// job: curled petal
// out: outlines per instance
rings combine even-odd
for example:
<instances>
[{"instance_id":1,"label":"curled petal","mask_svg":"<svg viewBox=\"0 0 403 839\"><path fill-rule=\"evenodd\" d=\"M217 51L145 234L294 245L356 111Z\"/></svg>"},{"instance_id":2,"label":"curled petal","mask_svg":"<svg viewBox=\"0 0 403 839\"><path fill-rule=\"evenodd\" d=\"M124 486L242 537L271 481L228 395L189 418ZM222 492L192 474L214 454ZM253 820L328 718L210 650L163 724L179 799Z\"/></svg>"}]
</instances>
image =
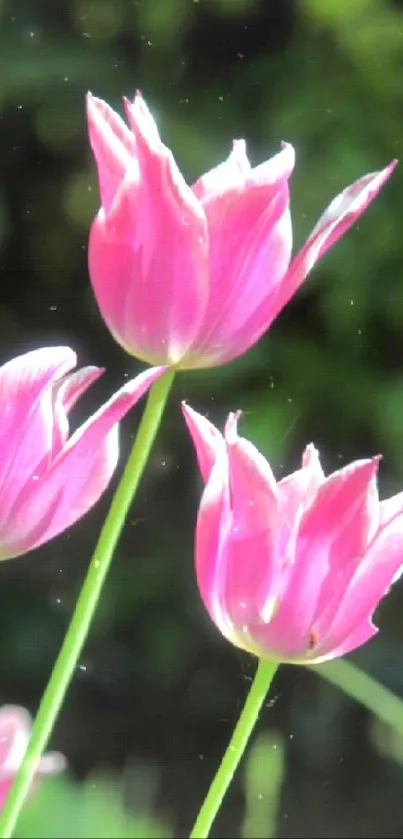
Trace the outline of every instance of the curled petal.
<instances>
[{"instance_id":1,"label":"curled petal","mask_svg":"<svg viewBox=\"0 0 403 839\"><path fill-rule=\"evenodd\" d=\"M68 347L47 347L24 354L3 365L0 370L0 535L2 525L14 500L20 481L18 475L34 474L52 451L58 434L55 424L53 411L54 397L54 388L58 382L76 363L76 354Z\"/></svg>"},{"instance_id":2,"label":"curled petal","mask_svg":"<svg viewBox=\"0 0 403 839\"><path fill-rule=\"evenodd\" d=\"M393 171L397 164L395 159L384 170L365 175L348 187L334 198L317 223L307 241L299 253L294 259L280 287L275 305L276 314L280 311L303 282L310 271L326 252L332 246L338 241L359 218L376 196Z\"/></svg>"},{"instance_id":3,"label":"curled petal","mask_svg":"<svg viewBox=\"0 0 403 839\"><path fill-rule=\"evenodd\" d=\"M119 452L118 437L118 422L136 403L156 379L162 375L164 368L151 368L126 384L71 436L55 460L39 479L30 481L24 485L9 516L9 524L2 534L2 551L8 557L22 553L49 540L72 525L93 506L108 485L116 466Z\"/></svg>"},{"instance_id":4,"label":"curled petal","mask_svg":"<svg viewBox=\"0 0 403 839\"><path fill-rule=\"evenodd\" d=\"M103 371L94 366L69 374L76 361L75 353L67 347L54 347L36 350L12 360L0 368L0 475L0 559L10 558L32 549L56 535L73 523L97 501L112 476L118 458L118 422L167 368L149 369L121 389L69 438L68 414L77 400Z\"/></svg>"}]
</instances>

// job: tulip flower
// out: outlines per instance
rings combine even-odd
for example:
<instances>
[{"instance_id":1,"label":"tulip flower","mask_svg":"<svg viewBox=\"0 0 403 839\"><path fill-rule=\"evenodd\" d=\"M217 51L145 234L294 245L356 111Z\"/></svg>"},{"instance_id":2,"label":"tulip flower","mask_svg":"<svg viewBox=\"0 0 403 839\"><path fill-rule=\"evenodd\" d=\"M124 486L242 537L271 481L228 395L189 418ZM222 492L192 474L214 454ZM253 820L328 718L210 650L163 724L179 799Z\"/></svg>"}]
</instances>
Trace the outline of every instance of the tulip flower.
<instances>
[{"instance_id":1,"label":"tulip flower","mask_svg":"<svg viewBox=\"0 0 403 839\"><path fill-rule=\"evenodd\" d=\"M78 399L102 373L102 369L92 366L70 373L76 362L76 354L69 347L50 347L29 352L12 360L0 367L0 559L7 559L28 551L46 542L69 527L90 509L106 489L116 467L118 456L118 422L163 372L163 368L151 368L125 384L121 389L69 437L68 414Z\"/></svg>"},{"instance_id":2,"label":"tulip flower","mask_svg":"<svg viewBox=\"0 0 403 839\"><path fill-rule=\"evenodd\" d=\"M339 194L324 212L301 251L291 260L292 238L288 182L294 166L294 149L286 143L278 154L252 169L243 140L235 141L228 159L202 177L191 187L187 185L170 152L160 140L157 127L139 93L133 103L125 102L129 126L103 101L88 95L88 131L98 170L101 207L92 225L89 243L89 269L92 286L102 315L114 338L130 354L152 364L166 364L182 369L213 367L231 361L257 342L304 280L313 266L362 214L392 172L394 161L382 171L365 175Z\"/></svg>"},{"instance_id":3,"label":"tulip flower","mask_svg":"<svg viewBox=\"0 0 403 839\"><path fill-rule=\"evenodd\" d=\"M31 717L24 708L11 705L0 707L0 810L3 806L7 795L24 756L31 735ZM44 755L40 760L35 778L35 785L40 778L61 771L65 765L64 756L57 752L52 752Z\"/></svg>"},{"instance_id":4,"label":"tulip flower","mask_svg":"<svg viewBox=\"0 0 403 839\"><path fill-rule=\"evenodd\" d=\"M403 571L403 492L380 503L376 483L379 458L355 461L325 478L317 451L312 444L304 451L301 469L277 482L267 461L251 442L237 435L238 415L230 414L223 435L205 418L184 404L183 411L195 448L205 486L198 514L195 545L197 579L202 599L212 619L225 637L237 646L263 658L296 663L317 663L340 656L363 644L378 631L370 619L380 600Z\"/></svg>"}]
</instances>

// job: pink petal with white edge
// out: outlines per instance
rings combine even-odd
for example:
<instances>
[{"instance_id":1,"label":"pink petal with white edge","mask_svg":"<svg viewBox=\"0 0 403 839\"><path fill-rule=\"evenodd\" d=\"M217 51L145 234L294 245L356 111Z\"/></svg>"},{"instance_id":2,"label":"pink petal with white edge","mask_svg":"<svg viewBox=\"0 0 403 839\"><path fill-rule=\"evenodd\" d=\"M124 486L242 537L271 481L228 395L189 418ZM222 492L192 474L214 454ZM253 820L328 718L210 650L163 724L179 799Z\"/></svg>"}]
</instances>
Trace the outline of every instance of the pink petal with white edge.
<instances>
[{"instance_id":1,"label":"pink petal with white edge","mask_svg":"<svg viewBox=\"0 0 403 839\"><path fill-rule=\"evenodd\" d=\"M31 490L47 471L68 438L69 426L66 410L70 408L75 400L98 378L102 371L90 366L72 374L47 387L33 405L33 409L26 419L25 425L19 427L20 435L0 493L0 534L5 535L12 524L14 514L13 510L18 507L23 497ZM66 408L63 403L66 398Z\"/></svg>"},{"instance_id":2,"label":"pink petal with white edge","mask_svg":"<svg viewBox=\"0 0 403 839\"><path fill-rule=\"evenodd\" d=\"M278 524L275 544L277 575L276 585L268 595L267 603L263 603L249 627L249 634L255 645L256 653L264 657L268 655L284 660L303 659L306 654L309 643L310 621L315 602L310 606L310 598L315 598L321 582L320 571L315 564L315 560L309 561L309 556L302 557L297 551L299 529L304 512L314 502L318 491L324 480L324 476L320 466L318 452L311 444L304 452L301 469L284 478L277 486L278 494Z\"/></svg>"},{"instance_id":3,"label":"pink petal with white edge","mask_svg":"<svg viewBox=\"0 0 403 839\"><path fill-rule=\"evenodd\" d=\"M312 482L315 488L314 494L315 494L320 485L324 482L325 476L320 463L319 453L315 446L311 443L305 449L302 458L302 467L307 468L311 476Z\"/></svg>"},{"instance_id":4,"label":"pink petal with white edge","mask_svg":"<svg viewBox=\"0 0 403 839\"><path fill-rule=\"evenodd\" d=\"M356 181L335 197L316 225L303 248L294 259L282 284L275 305L275 313L272 318L281 310L306 278L307 274L332 245L354 224L374 199L397 165L397 161L393 160L383 171L368 174Z\"/></svg>"},{"instance_id":5,"label":"pink petal with white edge","mask_svg":"<svg viewBox=\"0 0 403 839\"><path fill-rule=\"evenodd\" d=\"M215 217L219 218L219 208L227 209L227 202L220 204L220 199L236 197L251 187L264 187L270 197L269 188L275 189L281 182L290 178L295 164L295 152L292 145L288 143L282 143L282 150L266 161L252 168L246 153L246 144L244 140L234 140L231 153L225 161L200 177L192 187L193 192L202 203L208 217L211 221Z\"/></svg>"},{"instance_id":6,"label":"pink petal with white edge","mask_svg":"<svg viewBox=\"0 0 403 839\"><path fill-rule=\"evenodd\" d=\"M288 268L292 246L292 230L289 209L288 181L294 164L294 151L291 146L285 146L283 151L242 178L238 177L220 193L216 193L203 203L208 223L210 248L210 278L209 301L199 334L192 349L193 355L209 356L212 364L219 364L244 352L266 328L270 307L269 303ZM264 302L266 309L265 319L251 332L246 326Z\"/></svg>"},{"instance_id":7,"label":"pink petal with white edge","mask_svg":"<svg viewBox=\"0 0 403 839\"><path fill-rule=\"evenodd\" d=\"M118 422L130 410L149 388L154 381L164 373L165 368L156 368L147 370L125 385L86 422L74 433L47 472L37 481L26 486L10 518L9 531L2 534L1 554L8 558L38 546L68 528L93 506L106 488L116 467L118 456Z\"/></svg>"},{"instance_id":8,"label":"pink petal with white edge","mask_svg":"<svg viewBox=\"0 0 403 839\"><path fill-rule=\"evenodd\" d=\"M224 438L215 426L205 417L194 410L183 401L181 406L183 415L194 445L201 474L205 484L208 480L212 469L220 449L225 449L225 445Z\"/></svg>"},{"instance_id":9,"label":"pink petal with white edge","mask_svg":"<svg viewBox=\"0 0 403 839\"><path fill-rule=\"evenodd\" d=\"M277 486L279 507L279 520L281 524L278 535L277 546L277 551L283 566L283 575L284 581L282 587L287 584L288 574L294 562L295 542L303 513L313 504L319 489L325 478L320 465L319 454L315 447L311 444L305 450L302 460L302 468L280 480Z\"/></svg>"},{"instance_id":10,"label":"pink petal with white edge","mask_svg":"<svg viewBox=\"0 0 403 839\"><path fill-rule=\"evenodd\" d=\"M231 153L225 161L203 175L193 184L192 189L197 198L203 203L206 203L229 190L233 189L236 184L242 184L251 171L251 166L246 153L246 144L244 140L234 140Z\"/></svg>"},{"instance_id":11,"label":"pink petal with white edge","mask_svg":"<svg viewBox=\"0 0 403 839\"><path fill-rule=\"evenodd\" d=\"M225 553L225 597L226 609L235 626L245 626L249 621L258 620L264 607L270 609L271 604L274 608L278 589L279 568L276 559L276 550L278 527L278 496L276 483L269 465L266 460L250 442L237 435L237 415L230 415L225 432L229 463L231 505L233 524L226 540Z\"/></svg>"},{"instance_id":12,"label":"pink petal with white edge","mask_svg":"<svg viewBox=\"0 0 403 839\"><path fill-rule=\"evenodd\" d=\"M57 386L57 397L63 406L65 412L67 416L74 407L79 399L94 382L105 372L104 368L89 365L74 372L65 377Z\"/></svg>"},{"instance_id":13,"label":"pink petal with white edge","mask_svg":"<svg viewBox=\"0 0 403 839\"><path fill-rule=\"evenodd\" d=\"M205 310L208 288L208 237L205 217L201 206L182 177L169 150L159 141L156 127L141 98L136 96L135 103L126 107L136 141L139 175L128 170L109 214L99 213L91 228L89 251L90 276L101 312L112 333L127 351L151 363L178 363L193 341Z\"/></svg>"},{"instance_id":14,"label":"pink petal with white edge","mask_svg":"<svg viewBox=\"0 0 403 839\"><path fill-rule=\"evenodd\" d=\"M232 623L229 617L225 600L226 556L226 547L227 537L232 521L230 502L228 476L228 461L225 449L221 446L217 457L211 470L202 496L197 519L195 545L195 561L197 580L200 593L205 606L211 617L225 637L234 642L234 635Z\"/></svg>"},{"instance_id":15,"label":"pink petal with white edge","mask_svg":"<svg viewBox=\"0 0 403 839\"><path fill-rule=\"evenodd\" d=\"M137 166L135 151L135 141L134 137L122 119L102 100L87 94L87 116L90 142L97 165L102 205L105 211L108 211L115 197L120 184L128 168Z\"/></svg>"},{"instance_id":16,"label":"pink petal with white edge","mask_svg":"<svg viewBox=\"0 0 403 839\"><path fill-rule=\"evenodd\" d=\"M285 564L283 586L278 612L268 626L254 628L253 636L265 650L273 649L278 658L286 660L298 660L316 654L316 644L319 652L322 647L322 642L332 617L357 566L360 555L355 553L356 548L367 549L363 541L363 519L369 528L366 512L366 495L378 462L365 461L355 463L333 474L320 486L311 506L305 511L296 512L294 518L297 522L298 531L294 549L295 557ZM322 625L318 616L326 608L328 616ZM354 530L354 516L357 525Z\"/></svg>"},{"instance_id":17,"label":"pink petal with white edge","mask_svg":"<svg viewBox=\"0 0 403 839\"><path fill-rule=\"evenodd\" d=\"M323 534L323 541L328 547L328 574L323 584L313 620L319 643L334 619L334 616L357 569L379 524L379 503L376 482L379 461L377 457L369 461L358 461L331 476L326 483L331 482L333 477L340 483L339 487L334 486L330 488L330 494L327 500L333 508L334 522L326 526L326 513L324 507L319 504L316 511L318 523L322 510L324 522L324 530L330 538ZM308 529L301 528L307 543L311 544ZM316 527L314 516L311 521L312 530ZM322 538L319 525L318 539ZM336 490L332 502L332 489Z\"/></svg>"},{"instance_id":18,"label":"pink petal with white edge","mask_svg":"<svg viewBox=\"0 0 403 839\"><path fill-rule=\"evenodd\" d=\"M378 525L378 511L379 505L376 487L376 478L379 462L379 457L368 460L356 461L330 475L320 486L314 501L305 514L300 529L300 540L309 543L311 549L314 544L322 545L325 543L331 550L329 556L329 570L343 562L349 557L358 557L365 551L372 534ZM374 517L377 521L374 529Z\"/></svg>"},{"instance_id":19,"label":"pink petal with white edge","mask_svg":"<svg viewBox=\"0 0 403 839\"><path fill-rule=\"evenodd\" d=\"M52 462L68 439L69 429L68 415L80 397L102 374L105 371L101 368L91 366L81 369L65 377L55 388L54 396L52 393L52 403L48 408L53 411L53 441L52 448L39 466L34 470L37 476Z\"/></svg>"},{"instance_id":20,"label":"pink petal with white edge","mask_svg":"<svg viewBox=\"0 0 403 839\"><path fill-rule=\"evenodd\" d=\"M131 304L130 293L130 284L135 281L134 271L141 272L141 260L140 255L133 266L132 229L136 212L140 212L140 203L138 193L138 181L126 174L115 201L107 216L101 208L90 229L88 252L88 264L91 283L102 317L116 341L130 354L136 355L135 341L139 344L137 355L140 358L143 351L141 330L130 331L131 327L128 309ZM160 336L160 342L165 338Z\"/></svg>"},{"instance_id":21,"label":"pink petal with white edge","mask_svg":"<svg viewBox=\"0 0 403 839\"><path fill-rule=\"evenodd\" d=\"M403 513L403 492L401 492L388 499L386 499L380 502L380 525L382 528L398 515Z\"/></svg>"},{"instance_id":22,"label":"pink petal with white edge","mask_svg":"<svg viewBox=\"0 0 403 839\"><path fill-rule=\"evenodd\" d=\"M314 657L309 659L309 664L319 664L345 655L363 645L376 635L378 631L371 621L365 621L352 633L344 638L341 644L336 647L332 646L330 647L325 643L319 647Z\"/></svg>"},{"instance_id":23,"label":"pink petal with white edge","mask_svg":"<svg viewBox=\"0 0 403 839\"><path fill-rule=\"evenodd\" d=\"M330 648L341 646L347 637L359 631L361 626L368 626L371 617L379 602L387 593L391 586L401 575L403 571L403 513L396 517L377 534L358 567L341 601L323 644Z\"/></svg>"},{"instance_id":24,"label":"pink petal with white edge","mask_svg":"<svg viewBox=\"0 0 403 839\"><path fill-rule=\"evenodd\" d=\"M32 351L18 357L0 367L0 449L2 453L0 461L0 509L3 513L9 490L8 475L15 470L16 458L20 457L20 465L24 464L24 472L33 472L37 464L53 447L53 416L49 417L49 423L44 422L42 412L38 410L38 406L45 396L45 402L51 400L52 386L76 365L76 355L69 347L49 347ZM22 449L25 457L21 458Z\"/></svg>"},{"instance_id":25,"label":"pink petal with white edge","mask_svg":"<svg viewBox=\"0 0 403 839\"><path fill-rule=\"evenodd\" d=\"M126 102L126 111L133 133L137 140L142 190L141 221L144 231L143 236L136 219L136 240L141 243L143 276L149 274L149 281L154 280L151 305L157 306L161 317L161 325L154 328L155 334L164 333L167 323L171 338L173 361L178 361L193 338L204 311L208 290L208 234L205 215L199 203L181 173L170 150L161 142L156 124L142 97L137 93L133 104ZM137 309L143 310L141 292L146 285L145 279L135 294L136 322L140 319ZM147 319L149 302L145 295L143 324Z\"/></svg>"}]
</instances>

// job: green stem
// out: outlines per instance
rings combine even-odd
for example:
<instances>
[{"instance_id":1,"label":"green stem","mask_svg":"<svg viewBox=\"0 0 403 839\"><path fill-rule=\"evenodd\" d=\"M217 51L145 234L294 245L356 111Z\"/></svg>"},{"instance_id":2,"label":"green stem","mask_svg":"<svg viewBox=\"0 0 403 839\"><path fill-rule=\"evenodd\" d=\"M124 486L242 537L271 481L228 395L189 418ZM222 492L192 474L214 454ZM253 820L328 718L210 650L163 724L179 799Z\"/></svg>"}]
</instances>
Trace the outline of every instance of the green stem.
<instances>
[{"instance_id":1,"label":"green stem","mask_svg":"<svg viewBox=\"0 0 403 839\"><path fill-rule=\"evenodd\" d=\"M220 765L204 800L189 839L206 839L209 833L214 820L244 752L278 666L278 664L271 661L260 660L248 696Z\"/></svg>"},{"instance_id":2,"label":"green stem","mask_svg":"<svg viewBox=\"0 0 403 839\"><path fill-rule=\"evenodd\" d=\"M174 375L173 371L168 371L152 385L134 444L102 529L64 641L43 696L33 727L29 745L3 809L0 818L0 837L11 837L20 812L38 766L40 757L46 746L83 648L120 533L146 464L154 440L159 427Z\"/></svg>"},{"instance_id":3,"label":"green stem","mask_svg":"<svg viewBox=\"0 0 403 839\"><path fill-rule=\"evenodd\" d=\"M318 674L353 698L401 735L403 735L403 703L401 699L377 681L346 659L336 659L321 665L313 665L309 668Z\"/></svg>"}]
</instances>

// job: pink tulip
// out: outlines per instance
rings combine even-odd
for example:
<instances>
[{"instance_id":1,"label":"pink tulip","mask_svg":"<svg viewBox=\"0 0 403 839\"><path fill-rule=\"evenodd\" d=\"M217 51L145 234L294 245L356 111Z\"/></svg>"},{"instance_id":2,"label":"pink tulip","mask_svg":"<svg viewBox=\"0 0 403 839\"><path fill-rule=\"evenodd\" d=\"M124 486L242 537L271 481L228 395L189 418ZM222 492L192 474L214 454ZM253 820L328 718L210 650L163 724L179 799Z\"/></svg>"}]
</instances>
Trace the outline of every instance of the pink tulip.
<instances>
[{"instance_id":1,"label":"pink tulip","mask_svg":"<svg viewBox=\"0 0 403 839\"><path fill-rule=\"evenodd\" d=\"M68 414L78 399L104 371L96 367L87 367L66 376L76 363L76 354L69 347L50 347L36 350L15 358L0 368L0 559L6 559L26 552L46 542L70 526L90 509L106 489L116 467L118 456L118 422L163 372L163 368L149 369L127 383L91 417L69 437Z\"/></svg>"},{"instance_id":2,"label":"pink tulip","mask_svg":"<svg viewBox=\"0 0 403 839\"><path fill-rule=\"evenodd\" d=\"M129 127L104 101L88 96L89 137L97 165L102 206L93 222L89 244L89 270L94 292L103 317L112 334L127 352L152 364L167 364L183 369L216 366L234 359L256 343L304 280L313 266L362 214L392 172L395 162L380 172L365 175L335 198L321 217L301 251L291 262L292 238L288 183L294 164L294 149L286 143L278 154L255 168L250 167L244 140L235 141L229 158L188 187L170 152L162 143L155 123L139 93L133 103L125 102Z\"/></svg>"},{"instance_id":3,"label":"pink tulip","mask_svg":"<svg viewBox=\"0 0 403 839\"><path fill-rule=\"evenodd\" d=\"M223 436L210 422L187 406L182 407L194 445L205 486L198 515L195 546L197 578L202 599L211 617L225 637L234 644L260 657L297 663L316 663L342 655L363 644L377 632L371 617L380 600L403 571L403 493L382 502L378 498L376 480L379 458L356 461L326 477L321 469L318 453L312 444L303 453L301 468L277 483L268 462L250 442L237 435L237 415L229 415Z\"/></svg>"},{"instance_id":4,"label":"pink tulip","mask_svg":"<svg viewBox=\"0 0 403 839\"><path fill-rule=\"evenodd\" d=\"M31 732L31 717L24 708L12 705L0 707L0 810L3 806L7 795L25 754ZM41 777L61 771L65 765L65 759L60 753L52 752L45 755L41 758L34 781L38 781Z\"/></svg>"}]
</instances>

